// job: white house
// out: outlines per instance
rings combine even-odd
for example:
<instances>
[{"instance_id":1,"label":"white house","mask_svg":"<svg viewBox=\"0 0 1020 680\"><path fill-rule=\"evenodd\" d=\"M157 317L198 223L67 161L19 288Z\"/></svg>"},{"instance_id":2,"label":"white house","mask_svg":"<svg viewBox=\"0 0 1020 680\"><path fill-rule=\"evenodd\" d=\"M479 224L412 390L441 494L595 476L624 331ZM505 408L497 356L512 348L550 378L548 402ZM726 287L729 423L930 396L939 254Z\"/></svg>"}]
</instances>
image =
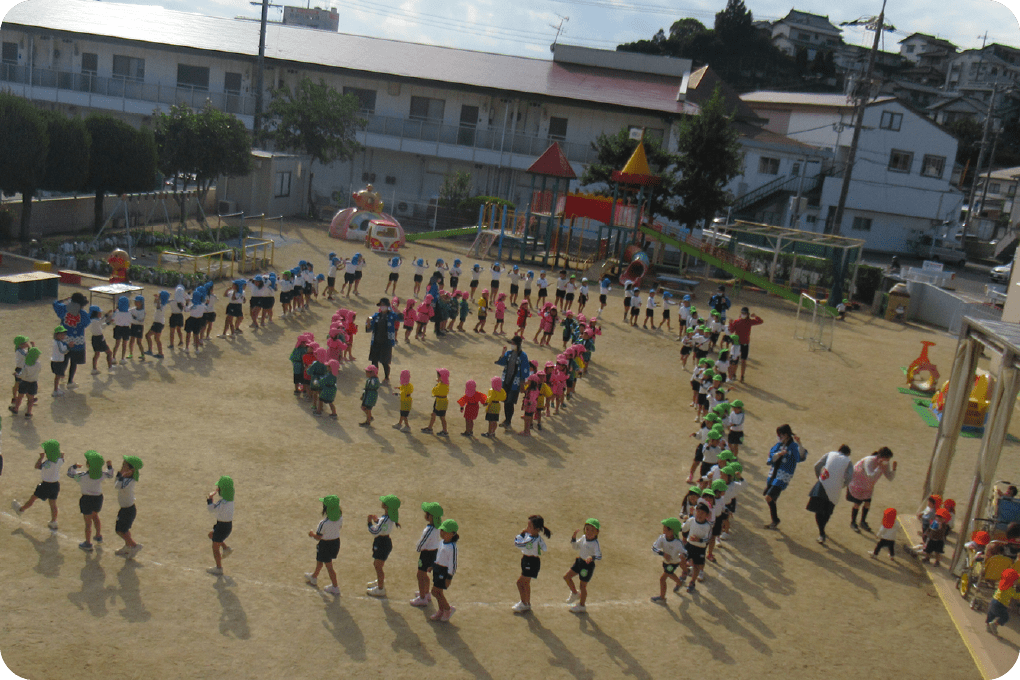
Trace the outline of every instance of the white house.
<instances>
[{"instance_id":1,"label":"white house","mask_svg":"<svg viewBox=\"0 0 1020 680\"><path fill-rule=\"evenodd\" d=\"M831 170L822 182L817 209L817 230L865 239L867 249L889 252L912 252L921 236L946 221L957 221L964 196L950 184L957 145L955 138L921 113L893 97L882 97L866 105L863 125L842 224L832 224L841 188L842 178L853 130L853 108L845 96L798 93L756 92L744 95L743 99L761 116L769 119L766 129L810 145L830 150L835 158Z\"/></svg>"},{"instance_id":2,"label":"white house","mask_svg":"<svg viewBox=\"0 0 1020 680\"><path fill-rule=\"evenodd\" d=\"M809 60L813 60L818 51L827 52L835 51L842 43L842 30L832 25L827 16L816 15L792 9L787 16L771 24L772 43L784 52L794 57L800 48L805 49Z\"/></svg>"}]
</instances>

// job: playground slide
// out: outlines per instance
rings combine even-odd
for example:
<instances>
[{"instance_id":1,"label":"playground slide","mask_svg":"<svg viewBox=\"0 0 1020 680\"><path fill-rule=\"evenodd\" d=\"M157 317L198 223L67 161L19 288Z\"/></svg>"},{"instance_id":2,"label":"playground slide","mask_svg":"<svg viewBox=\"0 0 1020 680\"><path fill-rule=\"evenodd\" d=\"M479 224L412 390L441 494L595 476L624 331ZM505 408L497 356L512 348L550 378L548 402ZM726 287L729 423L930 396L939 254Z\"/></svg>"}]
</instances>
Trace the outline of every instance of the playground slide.
<instances>
[{"instance_id":1,"label":"playground slide","mask_svg":"<svg viewBox=\"0 0 1020 680\"><path fill-rule=\"evenodd\" d=\"M627 268L619 277L620 284L624 285L628 282L632 282L635 288L640 288L642 277L648 272L649 264L649 259L647 255L639 250L634 256Z\"/></svg>"},{"instance_id":2,"label":"playground slide","mask_svg":"<svg viewBox=\"0 0 1020 680\"><path fill-rule=\"evenodd\" d=\"M769 281L766 277L752 273L734 265L721 260L685 242L659 232L645 226L640 226L641 231L653 240L657 240L667 245L677 248L683 252L705 262L770 293L791 301L799 303L800 299L799 293Z\"/></svg>"}]
</instances>

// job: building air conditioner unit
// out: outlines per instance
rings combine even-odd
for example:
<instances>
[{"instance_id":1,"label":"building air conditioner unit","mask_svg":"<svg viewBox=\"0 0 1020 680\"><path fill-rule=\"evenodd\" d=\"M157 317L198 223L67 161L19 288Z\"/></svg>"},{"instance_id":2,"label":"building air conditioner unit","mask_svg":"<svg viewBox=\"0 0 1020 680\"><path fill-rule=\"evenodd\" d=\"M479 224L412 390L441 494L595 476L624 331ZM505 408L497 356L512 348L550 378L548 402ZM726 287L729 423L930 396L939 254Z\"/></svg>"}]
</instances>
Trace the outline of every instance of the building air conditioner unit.
<instances>
[{"instance_id":1,"label":"building air conditioner unit","mask_svg":"<svg viewBox=\"0 0 1020 680\"><path fill-rule=\"evenodd\" d=\"M236 201L226 200L219 200L218 202L217 211L219 215L226 215L235 214L237 211L237 206Z\"/></svg>"},{"instance_id":2,"label":"building air conditioner unit","mask_svg":"<svg viewBox=\"0 0 1020 680\"><path fill-rule=\"evenodd\" d=\"M398 216L403 217L408 217L412 216L413 212L413 205L405 201L398 201L395 207L395 211Z\"/></svg>"}]
</instances>

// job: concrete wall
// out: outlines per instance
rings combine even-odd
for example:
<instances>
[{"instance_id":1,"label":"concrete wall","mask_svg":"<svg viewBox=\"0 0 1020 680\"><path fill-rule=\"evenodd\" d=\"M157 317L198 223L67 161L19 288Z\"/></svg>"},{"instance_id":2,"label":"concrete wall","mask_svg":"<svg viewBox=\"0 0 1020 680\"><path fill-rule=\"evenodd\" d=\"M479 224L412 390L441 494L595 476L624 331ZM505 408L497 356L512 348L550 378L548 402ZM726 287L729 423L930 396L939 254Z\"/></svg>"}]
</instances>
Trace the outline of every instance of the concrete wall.
<instances>
[{"instance_id":1,"label":"concrete wall","mask_svg":"<svg viewBox=\"0 0 1020 680\"><path fill-rule=\"evenodd\" d=\"M33 201L31 217L31 238L41 238L58 234L92 234L94 211L94 195L83 196L46 199ZM149 217L149 224L161 224L165 222L161 201L150 197L141 198L133 197L128 204L128 212L136 226L143 226ZM3 207L11 212L13 217L12 237L16 237L20 225L22 206L21 202L4 201ZM216 186L209 190L203 209L207 215L216 215ZM178 220L180 211L176 201L168 197L165 202L167 212L172 221ZM119 202L116 196L106 195L104 202L104 216L108 217ZM197 217L196 199L192 197L188 203L187 209L189 218ZM123 212L118 212L120 228L123 228Z\"/></svg>"},{"instance_id":2,"label":"concrete wall","mask_svg":"<svg viewBox=\"0 0 1020 680\"><path fill-rule=\"evenodd\" d=\"M980 319L1001 320L1001 312L983 304L968 302L952 293L930 284L917 282L907 282L907 288L911 297L908 314L909 320L923 323L955 333L959 331L963 317L968 316Z\"/></svg>"}]
</instances>

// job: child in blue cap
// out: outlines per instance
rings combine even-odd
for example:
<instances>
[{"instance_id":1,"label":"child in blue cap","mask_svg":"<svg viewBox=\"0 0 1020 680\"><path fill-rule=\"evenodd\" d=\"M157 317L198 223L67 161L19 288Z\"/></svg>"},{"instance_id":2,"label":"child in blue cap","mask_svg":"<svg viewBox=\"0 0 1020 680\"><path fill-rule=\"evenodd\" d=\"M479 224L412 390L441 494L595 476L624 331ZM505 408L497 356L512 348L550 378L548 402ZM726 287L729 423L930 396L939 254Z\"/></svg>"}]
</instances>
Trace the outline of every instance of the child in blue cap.
<instances>
[{"instance_id":1,"label":"child in blue cap","mask_svg":"<svg viewBox=\"0 0 1020 680\"><path fill-rule=\"evenodd\" d=\"M166 307L170 300L170 294L166 291L161 291L154 295L154 308L153 321L148 330L145 336L147 346L146 355L161 359L164 358L161 337L164 328L166 319L165 315ZM157 353L153 354L153 340L155 340L157 348Z\"/></svg>"}]
</instances>

